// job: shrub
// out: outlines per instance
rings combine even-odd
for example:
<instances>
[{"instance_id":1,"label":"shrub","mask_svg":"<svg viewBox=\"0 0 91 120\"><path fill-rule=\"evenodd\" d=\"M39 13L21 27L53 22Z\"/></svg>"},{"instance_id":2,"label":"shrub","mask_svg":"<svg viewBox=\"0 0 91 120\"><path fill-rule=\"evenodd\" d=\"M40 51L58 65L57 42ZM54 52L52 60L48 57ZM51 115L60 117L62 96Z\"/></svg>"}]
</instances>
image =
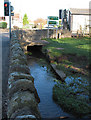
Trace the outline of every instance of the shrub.
<instances>
[{"instance_id":1,"label":"shrub","mask_svg":"<svg viewBox=\"0 0 91 120\"><path fill-rule=\"evenodd\" d=\"M7 23L5 22L1 22L0 24L0 28L4 28L3 29L7 28Z\"/></svg>"}]
</instances>

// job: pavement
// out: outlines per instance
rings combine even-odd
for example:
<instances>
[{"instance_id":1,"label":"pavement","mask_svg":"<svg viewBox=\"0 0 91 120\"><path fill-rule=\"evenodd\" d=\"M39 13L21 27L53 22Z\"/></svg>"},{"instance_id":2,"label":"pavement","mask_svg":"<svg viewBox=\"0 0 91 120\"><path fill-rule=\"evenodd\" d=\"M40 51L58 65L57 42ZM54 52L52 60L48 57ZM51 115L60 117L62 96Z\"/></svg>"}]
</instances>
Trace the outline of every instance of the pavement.
<instances>
[{"instance_id":1,"label":"pavement","mask_svg":"<svg viewBox=\"0 0 91 120\"><path fill-rule=\"evenodd\" d=\"M1 32L0 33L0 120L3 118L6 118L6 114L7 104L7 88L8 78L9 64L9 44L10 42L9 37L9 33L4 31L3 31Z\"/></svg>"}]
</instances>

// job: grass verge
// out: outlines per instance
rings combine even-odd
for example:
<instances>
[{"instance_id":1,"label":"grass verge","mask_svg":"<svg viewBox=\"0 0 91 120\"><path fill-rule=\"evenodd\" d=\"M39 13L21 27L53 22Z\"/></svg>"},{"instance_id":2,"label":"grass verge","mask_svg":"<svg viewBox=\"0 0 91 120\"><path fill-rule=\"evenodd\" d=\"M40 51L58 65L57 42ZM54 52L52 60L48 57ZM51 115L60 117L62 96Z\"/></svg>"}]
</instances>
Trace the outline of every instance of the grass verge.
<instances>
[{"instance_id":1,"label":"grass verge","mask_svg":"<svg viewBox=\"0 0 91 120\"><path fill-rule=\"evenodd\" d=\"M54 87L53 90L53 97L55 101L67 111L72 113L76 115L77 116L81 116L89 114L89 108L90 110L89 103L89 77L91 66L91 38L87 37L82 37L84 38L70 38L54 39L44 39L49 42L49 44L43 47L42 51L49 57L50 62L56 65L56 69L64 71L67 77L66 76L65 82L64 84L59 81Z\"/></svg>"}]
</instances>

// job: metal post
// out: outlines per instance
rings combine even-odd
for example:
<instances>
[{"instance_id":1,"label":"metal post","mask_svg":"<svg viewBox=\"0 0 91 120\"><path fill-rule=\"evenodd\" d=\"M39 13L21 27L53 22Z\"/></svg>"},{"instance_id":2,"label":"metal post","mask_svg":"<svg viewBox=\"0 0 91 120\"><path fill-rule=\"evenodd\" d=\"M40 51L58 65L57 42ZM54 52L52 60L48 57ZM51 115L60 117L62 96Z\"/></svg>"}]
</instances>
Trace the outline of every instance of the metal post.
<instances>
[{"instance_id":1,"label":"metal post","mask_svg":"<svg viewBox=\"0 0 91 120\"><path fill-rule=\"evenodd\" d=\"M53 25L53 39L54 37L55 31L54 33L55 29Z\"/></svg>"},{"instance_id":2,"label":"metal post","mask_svg":"<svg viewBox=\"0 0 91 120\"><path fill-rule=\"evenodd\" d=\"M9 2L9 35L11 41L11 2Z\"/></svg>"},{"instance_id":3,"label":"metal post","mask_svg":"<svg viewBox=\"0 0 91 120\"><path fill-rule=\"evenodd\" d=\"M48 26L47 38L49 38L49 23Z\"/></svg>"},{"instance_id":4,"label":"metal post","mask_svg":"<svg viewBox=\"0 0 91 120\"><path fill-rule=\"evenodd\" d=\"M57 38L57 25L56 27L56 40Z\"/></svg>"}]
</instances>

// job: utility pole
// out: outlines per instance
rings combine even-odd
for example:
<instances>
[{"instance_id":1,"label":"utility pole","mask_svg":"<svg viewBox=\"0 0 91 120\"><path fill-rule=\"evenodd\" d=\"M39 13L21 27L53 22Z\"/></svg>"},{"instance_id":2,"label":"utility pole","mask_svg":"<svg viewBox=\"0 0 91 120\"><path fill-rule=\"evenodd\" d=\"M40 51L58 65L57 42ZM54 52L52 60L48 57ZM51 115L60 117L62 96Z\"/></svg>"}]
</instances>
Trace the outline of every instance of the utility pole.
<instances>
[{"instance_id":1,"label":"utility pole","mask_svg":"<svg viewBox=\"0 0 91 120\"><path fill-rule=\"evenodd\" d=\"M11 41L11 2L9 2L9 35Z\"/></svg>"}]
</instances>

